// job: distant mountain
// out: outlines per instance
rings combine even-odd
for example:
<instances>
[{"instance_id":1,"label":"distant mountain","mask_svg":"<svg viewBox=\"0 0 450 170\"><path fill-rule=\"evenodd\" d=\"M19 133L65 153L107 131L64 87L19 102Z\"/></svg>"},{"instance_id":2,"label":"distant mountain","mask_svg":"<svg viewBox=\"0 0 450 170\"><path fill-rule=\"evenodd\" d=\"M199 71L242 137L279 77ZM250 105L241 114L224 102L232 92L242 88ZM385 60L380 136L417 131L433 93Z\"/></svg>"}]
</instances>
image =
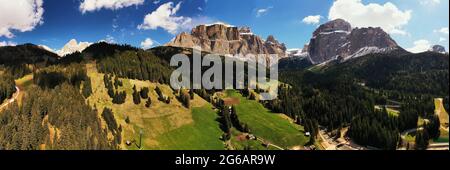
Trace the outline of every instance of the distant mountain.
<instances>
[{"instance_id":1,"label":"distant mountain","mask_svg":"<svg viewBox=\"0 0 450 170\"><path fill-rule=\"evenodd\" d=\"M104 41L96 43L95 43L89 46L85 49L84 49L82 53L87 57L100 58L109 57L113 55L117 52L130 51L138 51L138 49L129 45L109 44L111 43L103 42Z\"/></svg>"},{"instance_id":2,"label":"distant mountain","mask_svg":"<svg viewBox=\"0 0 450 170\"><path fill-rule=\"evenodd\" d=\"M59 56L53 52L49 51L43 47L37 45L31 44L22 44L24 45L10 46L0 47L0 64L11 65L31 64L40 63L53 63L58 60Z\"/></svg>"},{"instance_id":3,"label":"distant mountain","mask_svg":"<svg viewBox=\"0 0 450 170\"><path fill-rule=\"evenodd\" d=\"M449 79L449 55L431 52L423 52L425 53L411 54L403 54L403 55L396 53L370 54L360 58L325 68L326 72L335 72L338 74L350 74L366 84L367 86L379 89L403 91L404 92L422 94L431 94L439 96L444 96L448 95L449 89L448 83Z\"/></svg>"},{"instance_id":4,"label":"distant mountain","mask_svg":"<svg viewBox=\"0 0 450 170\"><path fill-rule=\"evenodd\" d=\"M449 83L449 55L432 52L426 52L414 54L396 50L386 53L382 53L370 54L353 59L343 63L335 62L331 62L323 67L311 69L297 69L308 60L300 60L295 64L285 66L280 72L280 81L286 82L292 84L304 85L309 84L316 88L340 89L339 82L360 84L374 89L383 90L394 92L398 96L389 96L395 98L401 98L407 95L432 95L436 97L448 96L449 90L448 81ZM286 60L281 63L287 64L291 60Z\"/></svg>"},{"instance_id":5,"label":"distant mountain","mask_svg":"<svg viewBox=\"0 0 450 170\"><path fill-rule=\"evenodd\" d=\"M242 27L240 28L233 26L217 23L218 24L206 25L199 25L192 30L190 34L185 32L178 35L170 42L165 45L170 46L191 48L195 46L201 47L203 51L209 52L221 55L226 54L240 54L244 55L249 54L277 54L281 58L286 57L286 48L284 44L279 42L272 36L268 36L266 40L264 40L258 36L252 33L251 29L248 27ZM248 60L244 58L239 58L243 60ZM274 59L266 58L270 61Z\"/></svg>"},{"instance_id":6,"label":"distant mountain","mask_svg":"<svg viewBox=\"0 0 450 170\"><path fill-rule=\"evenodd\" d=\"M46 50L51 52L56 53L55 50L54 50L51 48L45 45L37 45L40 47Z\"/></svg>"},{"instance_id":7,"label":"distant mountain","mask_svg":"<svg viewBox=\"0 0 450 170\"><path fill-rule=\"evenodd\" d=\"M65 45L61 50L57 51L57 54L62 57L66 55L71 54L75 52L81 52L92 44L93 43L85 42L79 42L78 44L77 40L73 39L66 44Z\"/></svg>"},{"instance_id":8,"label":"distant mountain","mask_svg":"<svg viewBox=\"0 0 450 170\"><path fill-rule=\"evenodd\" d=\"M308 55L312 63L318 64L338 59L345 60L362 56L373 53L383 53L402 48L384 31L380 28L375 28L371 27L365 28L352 28L351 24L341 19L337 19L324 24L314 31L313 36L304 50Z\"/></svg>"},{"instance_id":9,"label":"distant mountain","mask_svg":"<svg viewBox=\"0 0 450 170\"><path fill-rule=\"evenodd\" d=\"M444 47L440 45L435 45L433 46L428 50L434 52L441 53L445 54L446 52L446 51L445 47Z\"/></svg>"}]
</instances>

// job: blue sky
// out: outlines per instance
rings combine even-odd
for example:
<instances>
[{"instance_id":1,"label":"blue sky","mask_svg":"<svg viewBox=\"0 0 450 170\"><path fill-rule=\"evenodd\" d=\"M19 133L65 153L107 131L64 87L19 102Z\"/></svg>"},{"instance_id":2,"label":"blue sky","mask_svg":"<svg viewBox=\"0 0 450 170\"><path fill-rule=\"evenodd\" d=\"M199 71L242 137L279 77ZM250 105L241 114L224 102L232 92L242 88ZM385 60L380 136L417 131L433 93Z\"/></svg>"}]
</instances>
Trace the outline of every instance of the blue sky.
<instances>
[{"instance_id":1,"label":"blue sky","mask_svg":"<svg viewBox=\"0 0 450 170\"><path fill-rule=\"evenodd\" d=\"M21 0L12 1L8 0L0 0L3 7L9 9L20 8L20 10L3 10L0 6L0 45L31 43L48 46L53 49L58 50L71 39L88 42L96 42L100 40L106 40L117 43L124 43L139 47L146 45L156 46L167 43L178 33L182 31L189 31L195 24L222 22L237 26L250 26L254 32L264 38L272 34L281 42L285 43L288 48L302 48L304 44L308 42L317 26L336 17L347 19L353 26L379 26L386 30L402 47L413 50L423 49L433 44L441 44L448 49L449 0L293 0L160 0L33 0L29 1ZM16 4L22 1L27 3L34 2L29 8ZM169 12L168 17L157 17L163 12ZM36 16L33 18L26 18L29 16ZM151 17L145 17L154 13ZM147 43L141 43L148 39ZM41 14L39 9L43 9Z\"/></svg>"}]
</instances>

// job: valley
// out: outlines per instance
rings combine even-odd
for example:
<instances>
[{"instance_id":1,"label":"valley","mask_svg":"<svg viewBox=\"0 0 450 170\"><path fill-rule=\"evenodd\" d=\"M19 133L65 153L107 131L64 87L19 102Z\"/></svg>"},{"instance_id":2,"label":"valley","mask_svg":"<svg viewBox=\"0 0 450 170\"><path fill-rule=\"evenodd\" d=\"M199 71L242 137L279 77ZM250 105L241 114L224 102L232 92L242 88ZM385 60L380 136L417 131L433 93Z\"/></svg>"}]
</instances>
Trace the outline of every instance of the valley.
<instances>
[{"instance_id":1,"label":"valley","mask_svg":"<svg viewBox=\"0 0 450 170\"><path fill-rule=\"evenodd\" d=\"M448 53L429 51L421 53L410 53L399 46L380 28L352 28L350 24L342 20L335 20L322 25L314 32L309 46L292 56L287 55L286 47L271 35L265 41L250 32L250 28L240 28L223 24L199 25L190 34L182 33L167 45L144 50L136 47L105 42L91 43L79 43L72 39L62 52L67 53L62 57L41 46L30 44L0 47L0 102L0 149L11 150L374 150L409 150L446 149L448 141ZM278 83L278 98L266 101L258 99L261 94L271 89L259 82L256 89L250 89L247 80L244 89L176 89L170 86L171 73L177 68L170 64L170 56L183 52L191 61L194 51L186 47L192 45L202 45L201 54L217 53L250 54L258 52L282 54ZM331 39L341 46L328 49ZM210 67L203 66L200 70L203 75ZM221 46L212 42L220 38ZM246 58L238 58L240 62L246 63ZM368 44L364 45L361 39L366 39Z\"/></svg>"}]
</instances>

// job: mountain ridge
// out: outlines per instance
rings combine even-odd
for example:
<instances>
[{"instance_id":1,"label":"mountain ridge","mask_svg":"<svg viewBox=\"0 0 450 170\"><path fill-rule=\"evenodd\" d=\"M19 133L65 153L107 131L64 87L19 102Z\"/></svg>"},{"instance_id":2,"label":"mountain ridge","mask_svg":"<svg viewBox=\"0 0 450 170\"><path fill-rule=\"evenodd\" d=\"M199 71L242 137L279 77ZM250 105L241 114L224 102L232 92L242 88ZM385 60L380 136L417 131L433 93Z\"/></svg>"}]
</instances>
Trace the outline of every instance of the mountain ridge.
<instances>
[{"instance_id":1,"label":"mountain ridge","mask_svg":"<svg viewBox=\"0 0 450 170\"><path fill-rule=\"evenodd\" d=\"M202 51L209 52L221 55L228 54L234 55L239 54L243 55L252 54L256 55L261 54L277 54L281 58L286 57L286 47L284 43L280 43L273 35L269 35L265 41L259 36L254 34L249 27L238 27L221 24L213 24L209 25L199 25L192 29L191 33L184 32L179 34L171 41L164 46L169 46L191 48L198 46L202 48ZM272 60L271 58L267 57L266 60ZM248 60L245 58L239 58L243 60Z\"/></svg>"}]
</instances>

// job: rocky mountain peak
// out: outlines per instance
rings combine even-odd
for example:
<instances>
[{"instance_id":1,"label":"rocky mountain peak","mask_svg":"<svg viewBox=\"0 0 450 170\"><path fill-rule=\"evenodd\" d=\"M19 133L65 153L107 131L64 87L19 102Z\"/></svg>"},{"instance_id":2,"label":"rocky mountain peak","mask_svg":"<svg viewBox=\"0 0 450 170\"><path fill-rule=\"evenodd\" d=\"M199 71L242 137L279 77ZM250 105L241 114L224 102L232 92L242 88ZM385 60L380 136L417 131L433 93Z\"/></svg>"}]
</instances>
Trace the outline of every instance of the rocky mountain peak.
<instances>
[{"instance_id":1,"label":"rocky mountain peak","mask_svg":"<svg viewBox=\"0 0 450 170\"><path fill-rule=\"evenodd\" d=\"M440 53L446 53L446 50L444 46L438 45L434 45L434 47L433 45L429 51Z\"/></svg>"},{"instance_id":2,"label":"rocky mountain peak","mask_svg":"<svg viewBox=\"0 0 450 170\"><path fill-rule=\"evenodd\" d=\"M243 55L250 54L278 54L279 57L285 57L286 53L286 49L285 45L278 42L274 36L269 36L266 41L256 35L254 35L249 27L240 27L240 28L223 24L212 24L210 25L200 25L193 28L190 34L186 33L182 33L178 35L170 42L165 45L168 46L191 48L195 46L200 46L205 51L218 54L232 54L234 55L239 54Z\"/></svg>"},{"instance_id":3,"label":"rocky mountain peak","mask_svg":"<svg viewBox=\"0 0 450 170\"><path fill-rule=\"evenodd\" d=\"M77 46L78 44L77 40L76 39L72 39L65 45L70 46Z\"/></svg>"},{"instance_id":4,"label":"rocky mountain peak","mask_svg":"<svg viewBox=\"0 0 450 170\"><path fill-rule=\"evenodd\" d=\"M62 49L57 51L57 54L62 57L63 56L77 52L82 52L83 50L91 45L91 43L85 42L79 42L78 44L77 40L73 39L71 39Z\"/></svg>"},{"instance_id":5,"label":"rocky mountain peak","mask_svg":"<svg viewBox=\"0 0 450 170\"><path fill-rule=\"evenodd\" d=\"M320 26L319 27L319 28L314 31L313 35L316 36L320 34L327 34L335 32L339 32L346 33L350 32L352 29L351 24L346 21L342 19L337 19L328 22Z\"/></svg>"},{"instance_id":6,"label":"rocky mountain peak","mask_svg":"<svg viewBox=\"0 0 450 170\"><path fill-rule=\"evenodd\" d=\"M250 27L243 27L239 28L239 33L251 33L251 31Z\"/></svg>"},{"instance_id":7,"label":"rocky mountain peak","mask_svg":"<svg viewBox=\"0 0 450 170\"><path fill-rule=\"evenodd\" d=\"M266 40L266 42L270 43L274 43L279 44L279 42L275 39L273 35L269 35Z\"/></svg>"},{"instance_id":8,"label":"rocky mountain peak","mask_svg":"<svg viewBox=\"0 0 450 170\"><path fill-rule=\"evenodd\" d=\"M357 57L371 53L387 52L394 49L399 48L397 44L390 36L390 35L380 28L375 28L371 27L365 28L354 28L347 22L341 19L337 19L326 23L320 26L314 32L308 46L304 48L307 51L312 63L317 64L340 58L345 60Z\"/></svg>"}]
</instances>

